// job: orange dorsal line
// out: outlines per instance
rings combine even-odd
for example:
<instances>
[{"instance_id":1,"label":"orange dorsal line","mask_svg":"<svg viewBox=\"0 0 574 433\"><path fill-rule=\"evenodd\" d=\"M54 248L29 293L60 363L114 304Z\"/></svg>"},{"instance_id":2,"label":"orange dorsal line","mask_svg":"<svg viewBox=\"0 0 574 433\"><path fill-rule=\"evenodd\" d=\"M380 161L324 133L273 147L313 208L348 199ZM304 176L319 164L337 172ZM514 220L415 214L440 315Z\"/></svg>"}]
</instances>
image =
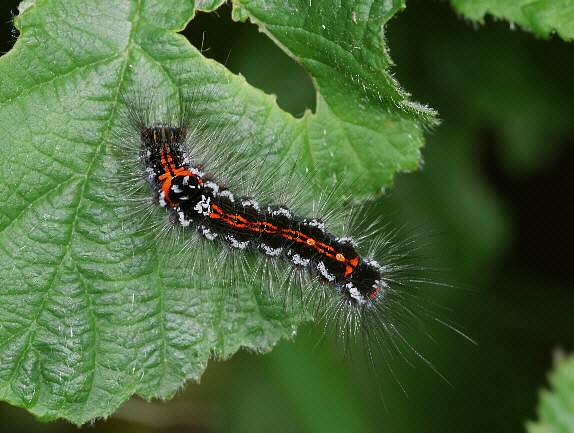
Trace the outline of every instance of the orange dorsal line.
<instances>
[{"instance_id":1,"label":"orange dorsal line","mask_svg":"<svg viewBox=\"0 0 574 433\"><path fill-rule=\"evenodd\" d=\"M268 234L277 234L289 240L308 245L316 249L318 252L345 264L345 270L344 277L350 276L360 261L358 256L352 259L347 259L342 253L338 252L332 247L316 240L301 232L289 229L280 229L276 226L266 221L250 221L246 219L241 215L227 214L218 206L214 204L211 207L212 211L208 216L213 219L221 219L230 225L236 228L244 228L256 232Z\"/></svg>"}]
</instances>

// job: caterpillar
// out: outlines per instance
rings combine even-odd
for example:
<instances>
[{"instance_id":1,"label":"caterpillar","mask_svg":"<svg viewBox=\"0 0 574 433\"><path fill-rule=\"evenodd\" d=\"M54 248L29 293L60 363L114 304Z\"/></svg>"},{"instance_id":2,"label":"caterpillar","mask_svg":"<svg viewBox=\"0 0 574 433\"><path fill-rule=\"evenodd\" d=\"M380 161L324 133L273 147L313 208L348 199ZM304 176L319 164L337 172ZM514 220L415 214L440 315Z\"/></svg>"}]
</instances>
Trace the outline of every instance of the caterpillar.
<instances>
[{"instance_id":1,"label":"caterpillar","mask_svg":"<svg viewBox=\"0 0 574 433\"><path fill-rule=\"evenodd\" d=\"M380 225L381 217L375 217L373 222L364 216L365 208L353 206L350 199L341 197L352 182L342 182L316 199L310 175L303 179L293 170L299 159L281 164L271 148L263 151L263 155L253 155L250 150L257 139L250 130L225 117L209 112L207 102L218 89L198 90L194 82L188 92L179 87L176 96L158 98L154 90L138 90L135 97L124 93L120 98L127 111L120 119L113 135L113 145L128 175L120 183L140 192L144 204L129 213L127 217L144 220L159 218L150 225L155 237L165 236L165 232L175 232L188 269L205 266L207 276L224 275L231 286L237 284L236 272L251 274L250 283L268 288L283 300L292 298L327 326L325 333L333 332L346 351L359 341L377 376L377 355L382 353L388 366L387 354L411 352L435 369L407 340L403 331L410 327L424 328L424 320L429 317L445 324L428 305L433 302L420 291L419 283L430 280L423 276L413 239L400 240L396 232ZM221 252L215 259L203 252L206 247ZM279 184L267 185L270 179L279 179ZM134 191L120 195L125 198Z\"/></svg>"},{"instance_id":2,"label":"caterpillar","mask_svg":"<svg viewBox=\"0 0 574 433\"><path fill-rule=\"evenodd\" d=\"M383 278L384 268L374 260L366 260L357 252L352 239L338 237L328 232L323 222L314 218L299 216L285 207L272 204L260 204L255 200L232 192L223 184L215 182L213 178L194 163L186 148L188 130L186 125L177 126L158 124L141 128L142 171L160 207L166 209L171 221L199 232L206 240L219 242L231 248L256 252L289 261L295 267L303 269L318 277L320 282L333 285L343 299L354 306L375 303L377 296L384 296L384 291L387 286Z\"/></svg>"}]
</instances>

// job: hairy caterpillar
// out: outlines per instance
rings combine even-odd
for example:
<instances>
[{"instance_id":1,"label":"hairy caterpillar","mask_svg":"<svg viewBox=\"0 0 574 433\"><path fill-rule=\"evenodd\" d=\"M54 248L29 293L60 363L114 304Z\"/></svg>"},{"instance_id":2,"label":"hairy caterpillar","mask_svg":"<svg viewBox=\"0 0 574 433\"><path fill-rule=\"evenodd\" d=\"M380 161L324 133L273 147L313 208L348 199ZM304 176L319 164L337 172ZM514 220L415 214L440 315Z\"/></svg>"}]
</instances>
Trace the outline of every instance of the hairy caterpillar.
<instances>
[{"instance_id":1,"label":"hairy caterpillar","mask_svg":"<svg viewBox=\"0 0 574 433\"><path fill-rule=\"evenodd\" d=\"M281 299L300 304L313 316L321 318L347 349L361 339L370 363L376 368L377 353L412 351L431 366L408 342L403 333L404 327L422 326L423 316L433 316L427 310L428 301L418 288L420 267L410 240L399 241L395 232L379 228L380 217L373 222L363 215L364 209L352 206L349 199L342 197L351 183L342 182L317 198L310 176L301 178L292 167L299 162L282 163L274 148L253 153L253 142L257 140L246 126L238 124L236 119L209 111L209 99L219 91L217 87L200 90L194 82L189 90L178 89L175 95L157 97L155 90L138 89L135 95L123 94L119 100L125 106L114 131L112 141L123 166L124 176L120 184L132 189L121 195L129 198L138 190L138 204L130 207L127 218L139 220L157 238L165 237L167 232L176 234L170 240L179 244L185 266L181 269L192 277L196 268L203 268L208 282L196 282L209 290L211 278L227 280L232 290L238 282L237 274L247 275L248 285L271 291ZM205 253L214 249L218 254Z\"/></svg>"}]
</instances>

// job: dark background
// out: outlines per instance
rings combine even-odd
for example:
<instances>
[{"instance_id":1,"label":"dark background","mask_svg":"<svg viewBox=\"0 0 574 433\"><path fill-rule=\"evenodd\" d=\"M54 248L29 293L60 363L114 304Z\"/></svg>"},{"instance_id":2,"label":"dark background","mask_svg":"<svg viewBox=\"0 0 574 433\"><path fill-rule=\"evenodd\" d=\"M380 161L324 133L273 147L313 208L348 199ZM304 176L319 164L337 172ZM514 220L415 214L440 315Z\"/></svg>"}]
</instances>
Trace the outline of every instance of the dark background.
<instances>
[{"instance_id":1,"label":"dark background","mask_svg":"<svg viewBox=\"0 0 574 433\"><path fill-rule=\"evenodd\" d=\"M428 132L422 171L399 175L392 194L379 208L390 215L394 225L432 233L432 265L451 270L443 277L458 287L433 288L432 296L450 310L446 315L478 344L474 345L443 326L433 332L439 342L413 342L447 379L450 385L421 362L401 363L394 368L402 386L391 378L383 380L384 407L372 374L347 364L329 342L315 349L321 331L305 324L294 342L283 341L268 355L257 355L242 351L226 361L211 362L200 385L189 383L170 403L146 402L134 397L109 419L81 429L102 432L369 432L523 432L525 420L535 420L538 391L547 384L546 375L557 355L574 350L573 182L574 150L574 47L554 36L544 39L489 17L483 25L462 19L445 3L408 1L408 7L389 23L386 34L397 80L416 100L438 110L443 123ZM314 109L314 90L309 76L251 24L232 23L228 6L213 14L199 13L185 33L194 45L268 93L276 93L279 106L300 117L306 108ZM41 424L25 411L0 402L1 432L77 432L77 427L62 421ZM17 2L10 8L3 4L2 51L8 51L15 39L7 10L16 11Z\"/></svg>"}]
</instances>

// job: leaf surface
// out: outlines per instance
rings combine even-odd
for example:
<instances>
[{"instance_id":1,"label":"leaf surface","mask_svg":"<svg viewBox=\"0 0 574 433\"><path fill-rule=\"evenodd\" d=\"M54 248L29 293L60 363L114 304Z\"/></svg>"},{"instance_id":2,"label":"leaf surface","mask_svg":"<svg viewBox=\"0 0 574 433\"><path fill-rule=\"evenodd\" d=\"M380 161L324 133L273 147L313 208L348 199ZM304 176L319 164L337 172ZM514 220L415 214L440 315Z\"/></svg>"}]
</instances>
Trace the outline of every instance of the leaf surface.
<instances>
[{"instance_id":1,"label":"leaf surface","mask_svg":"<svg viewBox=\"0 0 574 433\"><path fill-rule=\"evenodd\" d=\"M183 29L195 14L190 1L114 2L84 0L75 2L47 1L23 4L14 22L21 34L13 49L0 60L0 127L4 144L0 164L0 398L28 410L45 420L63 417L77 424L108 415L134 393L147 398L168 398L188 379L198 379L211 356L229 357L242 346L264 352L280 339L292 335L305 313L298 306L285 309L277 299L247 284L238 284L232 297L225 291L226 274L212 279L209 291L197 282L209 276L198 274L179 254L181 246L136 231L137 224L118 217L118 201L126 191L113 176L119 164L110 144L121 110L121 96L153 84L157 95L171 95L178 87L211 85L211 114L231 117L254 136L252 153L280 155L276 164L289 157L297 157L302 170L319 165L316 182L327 186L333 175L345 171L370 193L390 184L396 171L416 169L423 140L419 125L434 122L434 112L410 102L385 70L390 63L383 43L382 26L403 4L398 1L348 2L334 11L330 1L316 2L310 8L293 1L284 11L278 3L237 2L234 15L243 19L249 17L311 72L317 88L317 111L296 119L279 109L274 100L198 52L177 31ZM214 10L221 2L198 1L197 8ZM214 260L213 253L206 249L205 260ZM285 11L300 11L295 18Z\"/></svg>"}]
</instances>

